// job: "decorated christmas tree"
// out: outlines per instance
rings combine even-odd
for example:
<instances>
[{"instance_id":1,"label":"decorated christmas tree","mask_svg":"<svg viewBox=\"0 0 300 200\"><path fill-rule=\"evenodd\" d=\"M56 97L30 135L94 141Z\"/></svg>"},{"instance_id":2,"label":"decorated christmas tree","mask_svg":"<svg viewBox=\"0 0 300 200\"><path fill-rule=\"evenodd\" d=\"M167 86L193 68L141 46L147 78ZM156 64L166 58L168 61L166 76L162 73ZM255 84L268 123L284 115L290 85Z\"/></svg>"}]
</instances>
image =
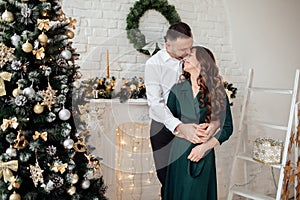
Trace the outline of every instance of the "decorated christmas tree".
<instances>
[{"instance_id":1,"label":"decorated christmas tree","mask_svg":"<svg viewBox=\"0 0 300 200\"><path fill-rule=\"evenodd\" d=\"M1 19L0 24L0 152L0 200L33 200L54 199L58 200L71 199L84 199L89 200L106 199L104 195L106 188L102 179L99 159L91 154L87 141L86 121L81 115L85 105L81 94L76 94L80 89L79 80L80 76L79 67L74 61L79 57L72 45L76 20L65 16L59 0L0 0Z\"/></svg>"}]
</instances>

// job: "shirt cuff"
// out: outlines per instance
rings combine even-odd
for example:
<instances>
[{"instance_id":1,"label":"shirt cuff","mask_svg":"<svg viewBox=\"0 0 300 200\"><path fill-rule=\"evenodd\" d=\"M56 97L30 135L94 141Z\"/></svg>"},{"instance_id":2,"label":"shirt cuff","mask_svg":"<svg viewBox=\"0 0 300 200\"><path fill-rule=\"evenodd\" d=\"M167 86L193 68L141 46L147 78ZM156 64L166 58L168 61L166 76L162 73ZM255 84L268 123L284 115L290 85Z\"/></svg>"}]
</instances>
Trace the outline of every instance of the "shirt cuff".
<instances>
[{"instance_id":1,"label":"shirt cuff","mask_svg":"<svg viewBox=\"0 0 300 200\"><path fill-rule=\"evenodd\" d=\"M166 128L168 128L173 134L175 130L178 125L182 123L179 119L175 118L171 119L169 119L165 124Z\"/></svg>"}]
</instances>

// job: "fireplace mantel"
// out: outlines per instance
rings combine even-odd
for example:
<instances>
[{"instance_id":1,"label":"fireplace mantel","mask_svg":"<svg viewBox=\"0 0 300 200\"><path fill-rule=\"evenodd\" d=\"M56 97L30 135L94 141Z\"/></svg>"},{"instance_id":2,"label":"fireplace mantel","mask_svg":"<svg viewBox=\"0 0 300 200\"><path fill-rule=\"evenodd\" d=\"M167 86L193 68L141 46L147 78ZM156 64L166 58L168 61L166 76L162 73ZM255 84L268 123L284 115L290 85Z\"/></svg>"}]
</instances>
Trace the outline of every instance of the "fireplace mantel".
<instances>
[{"instance_id":1,"label":"fireplace mantel","mask_svg":"<svg viewBox=\"0 0 300 200\"><path fill-rule=\"evenodd\" d=\"M116 155L118 147L116 143L116 129L122 124L130 122L134 122L149 125L150 120L148 114L148 107L146 99L131 99L121 104L119 99L92 99L90 102L89 125L90 137L88 141L88 144L96 148L92 153L94 155L102 158L102 171L105 183L108 187L107 196L110 199L119 199L120 194L117 194L117 179L116 177L117 161ZM154 173L155 180L151 183L153 186L149 194L144 194L142 199L153 199L158 197L158 188L159 184ZM153 193L153 190L157 190L157 194ZM152 162L153 171L156 171ZM150 159L153 159L150 153ZM149 137L149 134L144 137ZM148 150L151 152L151 149Z\"/></svg>"}]
</instances>

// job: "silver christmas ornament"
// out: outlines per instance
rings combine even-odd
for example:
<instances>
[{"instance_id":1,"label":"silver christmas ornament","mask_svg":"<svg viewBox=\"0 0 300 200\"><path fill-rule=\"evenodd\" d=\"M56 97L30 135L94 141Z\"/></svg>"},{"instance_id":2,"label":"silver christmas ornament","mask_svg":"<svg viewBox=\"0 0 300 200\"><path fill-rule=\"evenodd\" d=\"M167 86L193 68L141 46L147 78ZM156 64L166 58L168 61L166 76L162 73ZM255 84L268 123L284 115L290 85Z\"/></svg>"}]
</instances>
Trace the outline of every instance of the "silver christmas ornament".
<instances>
[{"instance_id":1,"label":"silver christmas ornament","mask_svg":"<svg viewBox=\"0 0 300 200\"><path fill-rule=\"evenodd\" d=\"M47 122L51 123L51 122L55 121L56 117L55 113L51 112L49 112L48 116L46 118Z\"/></svg>"},{"instance_id":2,"label":"silver christmas ornament","mask_svg":"<svg viewBox=\"0 0 300 200\"><path fill-rule=\"evenodd\" d=\"M11 157L16 157L17 156L17 152L15 148L14 150L14 148L10 146L10 147L6 149L6 154L10 156Z\"/></svg>"},{"instance_id":3,"label":"silver christmas ornament","mask_svg":"<svg viewBox=\"0 0 300 200\"><path fill-rule=\"evenodd\" d=\"M68 50L64 50L61 52L61 56L65 59L68 60L72 58L72 53Z\"/></svg>"},{"instance_id":4,"label":"silver christmas ornament","mask_svg":"<svg viewBox=\"0 0 300 200\"><path fill-rule=\"evenodd\" d=\"M64 121L65 121L69 119L71 115L70 111L64 108L59 112L59 118Z\"/></svg>"},{"instance_id":5,"label":"silver christmas ornament","mask_svg":"<svg viewBox=\"0 0 300 200\"><path fill-rule=\"evenodd\" d=\"M83 181L81 185L82 189L88 189L90 186L90 181L87 179Z\"/></svg>"},{"instance_id":6,"label":"silver christmas ornament","mask_svg":"<svg viewBox=\"0 0 300 200\"><path fill-rule=\"evenodd\" d=\"M78 89L79 89L81 85L80 81L77 80L73 82L73 86Z\"/></svg>"},{"instance_id":7,"label":"silver christmas ornament","mask_svg":"<svg viewBox=\"0 0 300 200\"><path fill-rule=\"evenodd\" d=\"M63 143L64 147L68 149L72 149L74 145L74 141L71 139L66 139Z\"/></svg>"},{"instance_id":8,"label":"silver christmas ornament","mask_svg":"<svg viewBox=\"0 0 300 200\"><path fill-rule=\"evenodd\" d=\"M11 43L16 47L17 47L21 38L20 36L15 33L11 38Z\"/></svg>"},{"instance_id":9,"label":"silver christmas ornament","mask_svg":"<svg viewBox=\"0 0 300 200\"><path fill-rule=\"evenodd\" d=\"M28 87L23 90L23 94L29 98L33 98L35 94L35 90L31 87L33 86L29 87Z\"/></svg>"}]
</instances>

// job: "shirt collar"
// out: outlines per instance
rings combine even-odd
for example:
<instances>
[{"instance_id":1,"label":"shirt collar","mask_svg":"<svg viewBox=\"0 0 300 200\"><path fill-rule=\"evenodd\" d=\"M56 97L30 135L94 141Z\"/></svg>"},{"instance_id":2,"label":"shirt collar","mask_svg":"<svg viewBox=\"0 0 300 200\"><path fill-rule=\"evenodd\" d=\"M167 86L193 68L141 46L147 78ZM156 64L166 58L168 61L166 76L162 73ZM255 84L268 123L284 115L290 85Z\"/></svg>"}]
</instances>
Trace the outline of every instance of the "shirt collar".
<instances>
[{"instance_id":1,"label":"shirt collar","mask_svg":"<svg viewBox=\"0 0 300 200\"><path fill-rule=\"evenodd\" d=\"M162 54L162 58L164 62L167 62L169 60L178 60L170 56L166 49L163 49L161 50Z\"/></svg>"}]
</instances>

